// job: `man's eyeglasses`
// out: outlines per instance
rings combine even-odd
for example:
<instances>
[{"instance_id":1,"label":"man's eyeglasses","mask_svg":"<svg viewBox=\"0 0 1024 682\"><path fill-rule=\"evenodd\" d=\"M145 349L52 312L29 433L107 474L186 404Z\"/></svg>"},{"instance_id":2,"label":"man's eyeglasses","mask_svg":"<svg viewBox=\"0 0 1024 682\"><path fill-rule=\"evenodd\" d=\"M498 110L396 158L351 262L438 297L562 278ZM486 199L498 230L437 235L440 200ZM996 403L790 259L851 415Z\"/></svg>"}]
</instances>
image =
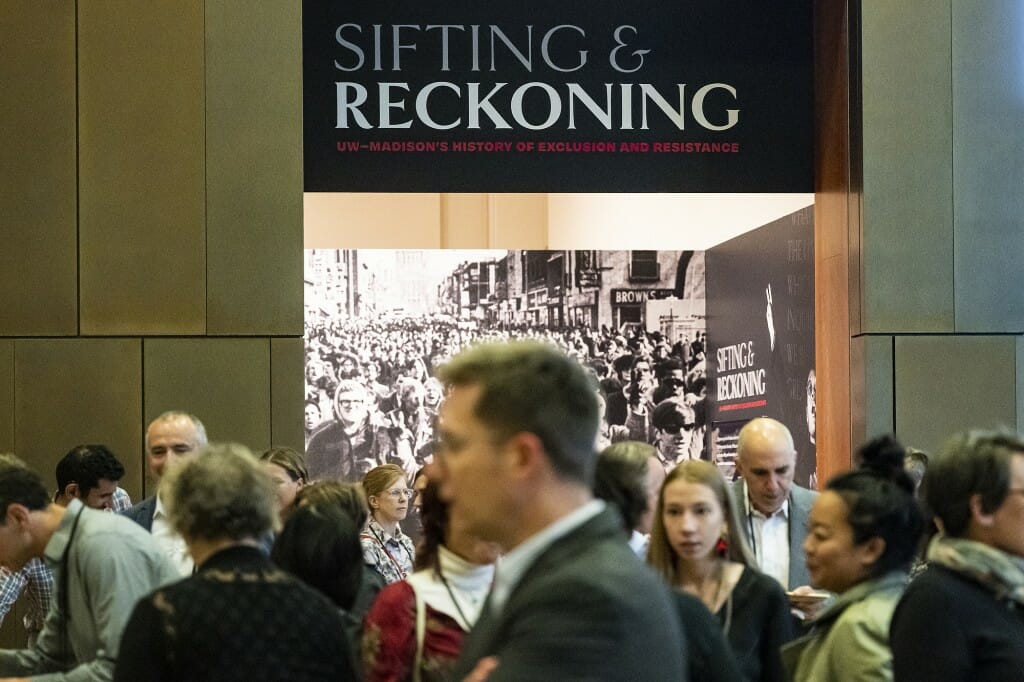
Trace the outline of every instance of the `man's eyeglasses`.
<instances>
[{"instance_id":1,"label":"man's eyeglasses","mask_svg":"<svg viewBox=\"0 0 1024 682\"><path fill-rule=\"evenodd\" d=\"M667 426L661 429L663 431L671 435L676 435L680 433L680 430L691 431L696 427L696 423L689 423L687 424L677 425L673 425Z\"/></svg>"},{"instance_id":2,"label":"man's eyeglasses","mask_svg":"<svg viewBox=\"0 0 1024 682\"><path fill-rule=\"evenodd\" d=\"M403 489L394 489L386 491L384 493L395 499L410 499L414 497L416 493L415 489L408 488Z\"/></svg>"}]
</instances>

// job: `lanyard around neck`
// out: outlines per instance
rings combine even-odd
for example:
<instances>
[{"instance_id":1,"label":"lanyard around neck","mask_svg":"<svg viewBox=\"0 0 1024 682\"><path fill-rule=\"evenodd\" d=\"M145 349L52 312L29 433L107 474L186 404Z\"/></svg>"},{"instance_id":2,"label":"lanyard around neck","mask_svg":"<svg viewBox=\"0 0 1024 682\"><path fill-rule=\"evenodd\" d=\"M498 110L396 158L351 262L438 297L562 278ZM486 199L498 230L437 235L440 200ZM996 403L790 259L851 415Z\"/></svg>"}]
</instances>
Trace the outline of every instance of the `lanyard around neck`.
<instances>
[{"instance_id":1,"label":"lanyard around neck","mask_svg":"<svg viewBox=\"0 0 1024 682\"><path fill-rule=\"evenodd\" d=\"M407 578L407 573L403 567L399 563L394 556L389 550L385 541L372 526L367 526L373 536L374 540L380 545L382 549L398 571L402 579ZM399 545L405 551L404 547L399 541Z\"/></svg>"},{"instance_id":2,"label":"lanyard around neck","mask_svg":"<svg viewBox=\"0 0 1024 682\"><path fill-rule=\"evenodd\" d=\"M86 506L82 505L76 514L72 524L68 539L60 560L61 569L60 580L60 607L63 618L61 624L60 639L61 665L65 665L68 657L70 611L68 590L69 586L69 555L77 530L80 518Z\"/></svg>"}]
</instances>

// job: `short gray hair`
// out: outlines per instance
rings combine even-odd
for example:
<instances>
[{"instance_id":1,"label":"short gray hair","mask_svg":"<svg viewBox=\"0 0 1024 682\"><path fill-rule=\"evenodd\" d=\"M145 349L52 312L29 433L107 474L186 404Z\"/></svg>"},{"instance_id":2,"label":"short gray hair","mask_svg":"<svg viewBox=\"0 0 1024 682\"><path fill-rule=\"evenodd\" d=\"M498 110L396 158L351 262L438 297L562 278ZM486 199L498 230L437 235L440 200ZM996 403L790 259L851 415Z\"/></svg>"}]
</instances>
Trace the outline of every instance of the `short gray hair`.
<instances>
[{"instance_id":1,"label":"short gray hair","mask_svg":"<svg viewBox=\"0 0 1024 682\"><path fill-rule=\"evenodd\" d=\"M925 503L931 513L941 520L944 532L953 537L963 537L967 532L972 515L970 500L973 495L979 494L983 513L990 514L1001 506L1009 494L1011 482L1011 461L1015 455L1024 455L1024 440L1013 432L976 429L956 434L949 439L938 456L930 464L923 481Z\"/></svg>"},{"instance_id":2,"label":"short gray hair","mask_svg":"<svg viewBox=\"0 0 1024 682\"><path fill-rule=\"evenodd\" d=\"M177 410L171 410L164 412L154 419L151 424L158 421L167 421L184 418L189 420L195 428L199 447L205 447L208 443L207 433L204 424L193 414Z\"/></svg>"},{"instance_id":3,"label":"short gray hair","mask_svg":"<svg viewBox=\"0 0 1024 682\"><path fill-rule=\"evenodd\" d=\"M233 443L208 445L194 456L180 462L166 474L161 485L161 499L167 507L172 526L184 537L212 540L257 538L276 527L277 521L275 484L262 465L245 446Z\"/></svg>"}]
</instances>

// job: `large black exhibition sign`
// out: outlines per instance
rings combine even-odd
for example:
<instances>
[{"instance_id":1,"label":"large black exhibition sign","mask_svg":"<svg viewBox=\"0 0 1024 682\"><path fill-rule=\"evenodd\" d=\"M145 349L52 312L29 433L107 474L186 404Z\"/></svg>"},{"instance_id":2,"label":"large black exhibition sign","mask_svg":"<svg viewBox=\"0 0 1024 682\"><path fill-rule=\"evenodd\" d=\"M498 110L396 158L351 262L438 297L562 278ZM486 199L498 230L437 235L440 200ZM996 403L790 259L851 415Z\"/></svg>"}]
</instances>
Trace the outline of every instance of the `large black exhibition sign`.
<instances>
[{"instance_id":1,"label":"large black exhibition sign","mask_svg":"<svg viewBox=\"0 0 1024 682\"><path fill-rule=\"evenodd\" d=\"M719 462L735 451L737 430L754 417L768 416L783 422L791 431L797 452L796 479L800 485L813 487L816 464L816 389L814 323L814 239L813 210L810 206L712 248L706 254L707 367L711 446Z\"/></svg>"},{"instance_id":2,"label":"large black exhibition sign","mask_svg":"<svg viewBox=\"0 0 1024 682\"><path fill-rule=\"evenodd\" d=\"M305 191L813 192L812 129L812 0L686 0L670 3L653 0L519 0L515 2L377 0L373 2L305 0L303 6Z\"/></svg>"}]
</instances>

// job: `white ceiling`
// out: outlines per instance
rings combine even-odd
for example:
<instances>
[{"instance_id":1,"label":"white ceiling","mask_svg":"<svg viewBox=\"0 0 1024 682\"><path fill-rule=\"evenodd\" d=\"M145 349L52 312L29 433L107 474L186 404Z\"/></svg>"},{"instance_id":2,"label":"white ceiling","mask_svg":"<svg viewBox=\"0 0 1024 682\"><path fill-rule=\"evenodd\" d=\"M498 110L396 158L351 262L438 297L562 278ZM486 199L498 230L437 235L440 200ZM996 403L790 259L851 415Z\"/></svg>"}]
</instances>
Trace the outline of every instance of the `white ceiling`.
<instances>
[{"instance_id":1,"label":"white ceiling","mask_svg":"<svg viewBox=\"0 0 1024 682\"><path fill-rule=\"evenodd\" d=\"M554 250L575 249L626 250L635 249L703 250L813 204L814 194L635 194L595 193L563 194L551 193L544 196L539 215L530 212L521 219L543 221L546 209L547 248ZM305 248L366 248L405 249L440 248L441 195L428 193L307 193L304 197L304 220ZM505 215L502 222L514 225L518 217Z\"/></svg>"},{"instance_id":2,"label":"white ceiling","mask_svg":"<svg viewBox=\"0 0 1024 682\"><path fill-rule=\"evenodd\" d=\"M548 194L549 248L557 250L587 248L610 250L643 248L654 249L703 250L813 204L814 193L800 194Z\"/></svg>"}]
</instances>

